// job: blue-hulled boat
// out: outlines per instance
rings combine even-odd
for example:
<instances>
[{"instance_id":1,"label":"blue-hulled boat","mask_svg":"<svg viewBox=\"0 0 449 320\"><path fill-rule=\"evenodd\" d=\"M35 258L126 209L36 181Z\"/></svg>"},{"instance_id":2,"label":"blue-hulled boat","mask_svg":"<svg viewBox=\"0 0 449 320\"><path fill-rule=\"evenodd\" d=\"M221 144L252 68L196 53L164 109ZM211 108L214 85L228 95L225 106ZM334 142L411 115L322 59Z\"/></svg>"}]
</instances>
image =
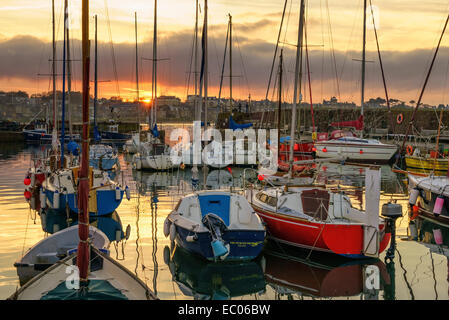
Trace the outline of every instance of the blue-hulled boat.
<instances>
[{"instance_id":1,"label":"blue-hulled boat","mask_svg":"<svg viewBox=\"0 0 449 320\"><path fill-rule=\"evenodd\" d=\"M67 204L71 212L78 213L78 198L76 194L76 189L78 177L78 168L71 168L67 169L62 169L51 173L42 185L43 199L40 206L44 203L43 209L47 207L66 215L67 209ZM129 188L122 188L115 182L110 179L107 173L96 169L90 169L91 181L90 201L89 211L91 215L101 216L110 214L117 209L121 202L125 193L129 199Z\"/></svg>"},{"instance_id":2,"label":"blue-hulled boat","mask_svg":"<svg viewBox=\"0 0 449 320\"><path fill-rule=\"evenodd\" d=\"M220 261L220 260L233 261L251 260L257 257L263 248L265 236L265 229L260 218L255 213L248 202L243 196L225 191L202 191L183 197L166 219L164 225L164 233L166 237L170 236L170 240L176 241L178 245L209 260Z\"/></svg>"}]
</instances>

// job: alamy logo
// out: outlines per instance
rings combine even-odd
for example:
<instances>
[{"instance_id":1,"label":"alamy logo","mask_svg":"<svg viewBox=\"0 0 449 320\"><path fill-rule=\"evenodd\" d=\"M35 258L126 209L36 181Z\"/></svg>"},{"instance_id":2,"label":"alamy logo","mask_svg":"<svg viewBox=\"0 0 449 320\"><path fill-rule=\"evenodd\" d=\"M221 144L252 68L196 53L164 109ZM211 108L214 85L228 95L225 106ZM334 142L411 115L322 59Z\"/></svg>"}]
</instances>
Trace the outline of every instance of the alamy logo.
<instances>
[{"instance_id":1,"label":"alamy logo","mask_svg":"<svg viewBox=\"0 0 449 320\"><path fill-rule=\"evenodd\" d=\"M375 265L367 265L365 269L365 288L368 290L379 290L380 288L380 275L379 268Z\"/></svg>"},{"instance_id":2,"label":"alamy logo","mask_svg":"<svg viewBox=\"0 0 449 320\"><path fill-rule=\"evenodd\" d=\"M66 266L65 274L69 274L65 282L66 286L67 289L72 290L78 290L80 287L80 283L79 270L77 266L76 265Z\"/></svg>"},{"instance_id":3,"label":"alamy logo","mask_svg":"<svg viewBox=\"0 0 449 320\"><path fill-rule=\"evenodd\" d=\"M170 141L177 143L170 150L171 163L180 164L198 165L205 164L216 167L222 167L234 164L244 164L255 165L259 163L267 170L267 174L273 174L277 171L278 165L278 133L276 129L269 129L269 138L268 140L267 130L263 129L256 130L251 128L243 130L239 129L238 130L224 129L225 136L223 141L222 132L213 128L202 130L200 121L194 121L193 125L192 140L188 129L179 128L172 131L170 135Z\"/></svg>"}]
</instances>

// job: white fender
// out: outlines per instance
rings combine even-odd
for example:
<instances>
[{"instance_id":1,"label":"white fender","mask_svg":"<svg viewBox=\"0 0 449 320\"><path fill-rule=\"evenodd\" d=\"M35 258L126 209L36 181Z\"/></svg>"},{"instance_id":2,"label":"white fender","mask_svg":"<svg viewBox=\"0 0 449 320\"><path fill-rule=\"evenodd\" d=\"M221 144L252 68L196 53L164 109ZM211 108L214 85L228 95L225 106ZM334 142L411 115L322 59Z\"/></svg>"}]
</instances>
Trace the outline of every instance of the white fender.
<instances>
[{"instance_id":1,"label":"white fender","mask_svg":"<svg viewBox=\"0 0 449 320\"><path fill-rule=\"evenodd\" d=\"M175 240L176 236L176 227L174 223L173 222L170 226L170 240L173 241Z\"/></svg>"},{"instance_id":2,"label":"white fender","mask_svg":"<svg viewBox=\"0 0 449 320\"><path fill-rule=\"evenodd\" d=\"M167 217L164 222L164 226L163 233L164 231L164 236L167 237L170 235L170 229L171 223L169 219L167 218L169 217Z\"/></svg>"},{"instance_id":3,"label":"white fender","mask_svg":"<svg viewBox=\"0 0 449 320\"><path fill-rule=\"evenodd\" d=\"M57 189L54 193L53 198L53 208L55 209L59 209L60 195Z\"/></svg>"}]
</instances>

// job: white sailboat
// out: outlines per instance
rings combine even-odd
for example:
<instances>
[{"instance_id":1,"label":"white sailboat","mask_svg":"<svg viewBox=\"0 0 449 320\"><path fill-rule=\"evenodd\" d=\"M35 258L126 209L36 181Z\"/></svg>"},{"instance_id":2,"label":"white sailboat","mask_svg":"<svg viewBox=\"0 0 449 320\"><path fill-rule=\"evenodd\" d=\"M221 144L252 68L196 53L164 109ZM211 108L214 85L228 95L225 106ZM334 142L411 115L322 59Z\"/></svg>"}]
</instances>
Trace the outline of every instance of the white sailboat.
<instances>
[{"instance_id":1,"label":"white sailboat","mask_svg":"<svg viewBox=\"0 0 449 320\"><path fill-rule=\"evenodd\" d=\"M317 157L328 158L344 157L349 160L365 161L386 162L391 159L398 149L396 145L385 144L375 139L363 139L364 114L365 68L366 61L365 57L366 47L366 22L367 0L364 0L363 29L362 69L361 76L361 117L356 121L341 122L342 126L354 126L361 131L360 138L355 136L351 133L338 130L332 133L331 139L322 141L315 142L316 153Z\"/></svg>"}]
</instances>

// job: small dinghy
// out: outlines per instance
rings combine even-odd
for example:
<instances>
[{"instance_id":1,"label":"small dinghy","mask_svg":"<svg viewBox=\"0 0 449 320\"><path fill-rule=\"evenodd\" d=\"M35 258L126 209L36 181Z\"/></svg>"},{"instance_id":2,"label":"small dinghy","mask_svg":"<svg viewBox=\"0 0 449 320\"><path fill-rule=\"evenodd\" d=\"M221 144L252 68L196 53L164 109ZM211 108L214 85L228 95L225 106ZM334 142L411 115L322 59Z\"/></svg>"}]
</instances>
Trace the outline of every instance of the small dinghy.
<instances>
[{"instance_id":1,"label":"small dinghy","mask_svg":"<svg viewBox=\"0 0 449 320\"><path fill-rule=\"evenodd\" d=\"M72 254L44 271L29 281L12 295L8 300L155 300L157 298L145 284L133 274L113 259L99 250L91 247L90 254L89 273L88 280L84 285L80 280L76 263L78 256L78 251Z\"/></svg>"},{"instance_id":2,"label":"small dinghy","mask_svg":"<svg viewBox=\"0 0 449 320\"><path fill-rule=\"evenodd\" d=\"M32 278L67 256L69 251L77 248L79 240L78 231L78 226L76 225L57 232L50 236L42 240L35 245L18 261L14 265L17 269L17 273L19 277L20 283L22 286ZM110 242L107 236L100 230L95 227L91 226L89 228L89 240L94 247L98 249L105 250L109 248Z\"/></svg>"},{"instance_id":3,"label":"small dinghy","mask_svg":"<svg viewBox=\"0 0 449 320\"><path fill-rule=\"evenodd\" d=\"M165 220L164 233L166 237L170 236L170 241L176 241L178 245L209 260L220 260L233 261L250 260L256 258L262 250L265 237L265 229L260 218L255 213L248 202L243 196L225 191L203 191L185 196Z\"/></svg>"}]
</instances>

